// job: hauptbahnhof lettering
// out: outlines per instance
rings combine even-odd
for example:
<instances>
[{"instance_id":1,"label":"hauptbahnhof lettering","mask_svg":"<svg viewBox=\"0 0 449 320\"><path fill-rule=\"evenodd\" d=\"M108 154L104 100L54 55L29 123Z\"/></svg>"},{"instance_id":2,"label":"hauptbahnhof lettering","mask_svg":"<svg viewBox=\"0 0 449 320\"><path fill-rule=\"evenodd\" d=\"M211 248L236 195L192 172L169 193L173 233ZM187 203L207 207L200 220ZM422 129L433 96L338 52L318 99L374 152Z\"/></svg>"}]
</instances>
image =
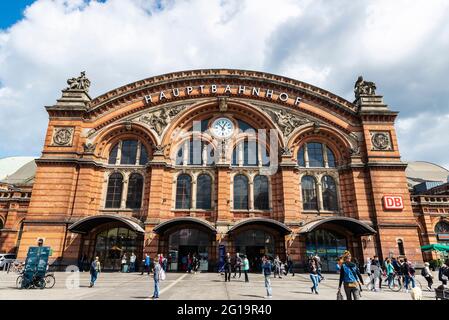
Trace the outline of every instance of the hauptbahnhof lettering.
<instances>
[{"instance_id":1,"label":"hauptbahnhof lettering","mask_svg":"<svg viewBox=\"0 0 449 320\"><path fill-rule=\"evenodd\" d=\"M36 160L37 168L28 207L19 204L2 215L0 251L17 251L19 260L25 257L29 246L41 239L54 250L50 262L63 266L78 263L81 257L99 256L105 269L119 270L123 254L135 253L140 261L144 254L162 253L170 257L170 270L183 270L187 253L200 255L202 270L215 271L223 252L247 254L254 269L261 254L284 258L288 253L299 268L308 255L317 252L322 256L324 270L334 271L336 258L348 249L361 261L376 254L381 257L407 255L412 261L423 262L421 248L422 234L413 211L405 174L406 164L401 161L394 124L398 113L390 110L372 83L358 79L355 88L355 102L350 102L327 91L302 82L271 74L241 70L215 69L178 72L150 78L120 87L93 99L88 94L90 83L84 73L78 78L72 78L55 105L46 107L49 120L42 156ZM259 136L250 134L259 130L273 131L276 138L258 142ZM272 164L273 156L278 161L276 170L267 175L262 169ZM200 156L193 154L195 139L199 139ZM269 145L275 141L279 154L271 155ZM200 134L193 129L193 123L200 123Z\"/></svg>"}]
</instances>

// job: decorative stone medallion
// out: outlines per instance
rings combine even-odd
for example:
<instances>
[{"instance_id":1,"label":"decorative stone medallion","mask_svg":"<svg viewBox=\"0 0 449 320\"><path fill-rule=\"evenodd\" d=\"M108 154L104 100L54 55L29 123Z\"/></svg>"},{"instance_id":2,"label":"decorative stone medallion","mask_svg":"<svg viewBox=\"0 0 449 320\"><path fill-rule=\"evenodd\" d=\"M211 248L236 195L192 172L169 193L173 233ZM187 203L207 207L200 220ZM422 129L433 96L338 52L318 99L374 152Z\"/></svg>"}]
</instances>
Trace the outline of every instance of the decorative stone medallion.
<instances>
[{"instance_id":1,"label":"decorative stone medallion","mask_svg":"<svg viewBox=\"0 0 449 320\"><path fill-rule=\"evenodd\" d=\"M392 147L391 140L389 132L371 132L371 139L373 147L372 151L373 150L377 150L384 151L392 150Z\"/></svg>"},{"instance_id":2,"label":"decorative stone medallion","mask_svg":"<svg viewBox=\"0 0 449 320\"><path fill-rule=\"evenodd\" d=\"M54 128L53 139L53 145L56 146L71 146L72 144L74 128L72 127L56 127Z\"/></svg>"}]
</instances>

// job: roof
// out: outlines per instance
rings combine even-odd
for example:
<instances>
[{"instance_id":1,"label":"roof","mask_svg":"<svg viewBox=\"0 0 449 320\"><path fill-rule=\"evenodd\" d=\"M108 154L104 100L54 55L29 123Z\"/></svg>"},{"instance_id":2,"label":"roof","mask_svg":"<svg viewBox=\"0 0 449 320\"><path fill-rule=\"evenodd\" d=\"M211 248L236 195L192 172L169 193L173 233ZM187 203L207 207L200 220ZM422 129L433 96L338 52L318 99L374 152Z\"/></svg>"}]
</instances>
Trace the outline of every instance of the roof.
<instances>
[{"instance_id":1,"label":"roof","mask_svg":"<svg viewBox=\"0 0 449 320\"><path fill-rule=\"evenodd\" d=\"M443 183L448 182L449 176L449 170L443 167L433 163L422 161L415 161L413 162L409 162L406 170L406 174L409 185L414 186L425 181L434 181Z\"/></svg>"},{"instance_id":2,"label":"roof","mask_svg":"<svg viewBox=\"0 0 449 320\"><path fill-rule=\"evenodd\" d=\"M7 176L9 176L13 174L23 166L32 161L34 161L35 157L25 156L19 156L17 157L9 157L0 159L0 181L4 180Z\"/></svg>"},{"instance_id":3,"label":"roof","mask_svg":"<svg viewBox=\"0 0 449 320\"><path fill-rule=\"evenodd\" d=\"M26 164L22 161L16 160L22 165L12 173L7 175L6 177L0 180L1 182L13 185L33 185L37 166L36 165L34 158L30 157L18 157L21 158L27 158ZM1 168L1 163L0 166Z\"/></svg>"}]
</instances>

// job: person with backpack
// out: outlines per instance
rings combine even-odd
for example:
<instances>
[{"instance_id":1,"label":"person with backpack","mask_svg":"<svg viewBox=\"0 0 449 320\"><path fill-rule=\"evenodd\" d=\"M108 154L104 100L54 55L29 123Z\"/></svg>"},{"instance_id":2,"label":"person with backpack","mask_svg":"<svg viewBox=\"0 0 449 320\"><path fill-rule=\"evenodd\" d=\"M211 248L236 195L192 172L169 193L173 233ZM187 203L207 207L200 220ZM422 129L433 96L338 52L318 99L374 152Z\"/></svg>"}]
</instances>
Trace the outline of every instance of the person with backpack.
<instances>
[{"instance_id":1,"label":"person with backpack","mask_svg":"<svg viewBox=\"0 0 449 320\"><path fill-rule=\"evenodd\" d=\"M361 284L364 285L363 280L360 272L358 266L351 261L351 255L348 250L344 255L343 259L344 261L341 267L340 274L339 285L337 294L340 295L342 283L344 286L345 293L348 300L359 300L361 295Z\"/></svg>"},{"instance_id":2,"label":"person with backpack","mask_svg":"<svg viewBox=\"0 0 449 320\"><path fill-rule=\"evenodd\" d=\"M243 258L243 270L245 277L245 282L249 282L248 274L249 270L249 261L246 255L244 255Z\"/></svg>"},{"instance_id":3,"label":"person with backpack","mask_svg":"<svg viewBox=\"0 0 449 320\"><path fill-rule=\"evenodd\" d=\"M270 278L272 270L272 266L271 262L268 258L267 256L263 256L262 261L262 271L264 276L265 282L265 286L267 293L266 299L267 298L269 299L272 298L272 291Z\"/></svg>"},{"instance_id":4,"label":"person with backpack","mask_svg":"<svg viewBox=\"0 0 449 320\"><path fill-rule=\"evenodd\" d=\"M159 262L158 257L157 255L154 260L155 261L154 266L154 272L153 276L154 284L154 292L152 298L153 299L158 299L159 297L159 283L162 277L161 272L162 274L162 268Z\"/></svg>"},{"instance_id":5,"label":"person with backpack","mask_svg":"<svg viewBox=\"0 0 449 320\"><path fill-rule=\"evenodd\" d=\"M409 285L411 281L412 287L413 288L415 288L415 280L414 276L415 274L415 270L411 263L412 262L409 262L407 258L404 258L404 262L402 265L402 272L404 276L405 288L405 292L408 293L409 291Z\"/></svg>"},{"instance_id":6,"label":"person with backpack","mask_svg":"<svg viewBox=\"0 0 449 320\"><path fill-rule=\"evenodd\" d=\"M313 258L315 261L317 269L317 273L319 277L319 281L320 283L323 279L324 281L324 276L322 276L321 269L322 271L322 266L321 259L318 254L319 253L315 253L315 256Z\"/></svg>"},{"instance_id":7,"label":"person with backpack","mask_svg":"<svg viewBox=\"0 0 449 320\"><path fill-rule=\"evenodd\" d=\"M99 261L99 257L97 256L93 262L91 263L90 270L91 278L89 288L91 288L94 286L97 279L98 275L101 271L101 266Z\"/></svg>"},{"instance_id":8,"label":"person with backpack","mask_svg":"<svg viewBox=\"0 0 449 320\"><path fill-rule=\"evenodd\" d=\"M241 277L242 259L239 254L239 253L236 254L234 270L234 274L233 278L236 278L237 270L239 271L239 280Z\"/></svg>"},{"instance_id":9,"label":"person with backpack","mask_svg":"<svg viewBox=\"0 0 449 320\"><path fill-rule=\"evenodd\" d=\"M421 271L421 275L426 279L428 285L427 287L429 290L430 291L432 290L433 280L433 276L430 270L430 264L427 262L424 263L424 267Z\"/></svg>"},{"instance_id":10,"label":"person with backpack","mask_svg":"<svg viewBox=\"0 0 449 320\"><path fill-rule=\"evenodd\" d=\"M312 282L313 286L311 288L312 293L318 294L318 290L319 280L318 270L315 259L311 259L310 261L309 259L309 268L310 278Z\"/></svg>"}]
</instances>

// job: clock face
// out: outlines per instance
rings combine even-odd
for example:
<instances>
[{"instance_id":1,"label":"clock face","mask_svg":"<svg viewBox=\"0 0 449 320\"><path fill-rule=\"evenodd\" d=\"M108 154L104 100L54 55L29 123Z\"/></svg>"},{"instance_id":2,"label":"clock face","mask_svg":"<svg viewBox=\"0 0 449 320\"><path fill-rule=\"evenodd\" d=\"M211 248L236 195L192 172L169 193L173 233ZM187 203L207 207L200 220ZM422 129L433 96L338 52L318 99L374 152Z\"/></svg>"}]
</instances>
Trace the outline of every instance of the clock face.
<instances>
[{"instance_id":1,"label":"clock face","mask_svg":"<svg viewBox=\"0 0 449 320\"><path fill-rule=\"evenodd\" d=\"M216 137L221 138L228 138L233 134L234 130L234 126L231 120L226 118L217 118L213 123L211 128L212 132Z\"/></svg>"}]
</instances>

